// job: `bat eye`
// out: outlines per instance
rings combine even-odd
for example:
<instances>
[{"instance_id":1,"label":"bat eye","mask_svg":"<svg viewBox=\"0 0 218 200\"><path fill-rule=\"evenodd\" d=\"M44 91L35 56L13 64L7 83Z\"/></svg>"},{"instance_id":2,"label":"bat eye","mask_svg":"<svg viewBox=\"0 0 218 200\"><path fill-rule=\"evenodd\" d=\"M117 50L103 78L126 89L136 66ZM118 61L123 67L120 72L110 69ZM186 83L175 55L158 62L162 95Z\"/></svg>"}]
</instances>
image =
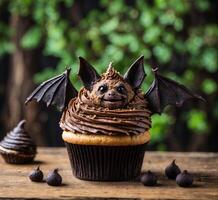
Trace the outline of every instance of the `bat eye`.
<instances>
[{"instance_id":1,"label":"bat eye","mask_svg":"<svg viewBox=\"0 0 218 200\"><path fill-rule=\"evenodd\" d=\"M117 91L121 94L125 94L126 92L126 90L124 86L122 85L121 85L117 87Z\"/></svg>"},{"instance_id":2,"label":"bat eye","mask_svg":"<svg viewBox=\"0 0 218 200\"><path fill-rule=\"evenodd\" d=\"M100 93L105 93L108 89L107 85L103 85L99 87L98 91L102 92Z\"/></svg>"}]
</instances>

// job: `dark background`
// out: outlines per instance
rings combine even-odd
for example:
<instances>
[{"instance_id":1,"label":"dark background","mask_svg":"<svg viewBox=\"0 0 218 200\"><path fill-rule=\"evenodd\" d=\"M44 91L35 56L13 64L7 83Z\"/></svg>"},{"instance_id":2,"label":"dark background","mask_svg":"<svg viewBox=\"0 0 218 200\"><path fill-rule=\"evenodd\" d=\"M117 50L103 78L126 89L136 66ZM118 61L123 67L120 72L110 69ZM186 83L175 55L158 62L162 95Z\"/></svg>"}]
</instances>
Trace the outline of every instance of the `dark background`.
<instances>
[{"instance_id":1,"label":"dark background","mask_svg":"<svg viewBox=\"0 0 218 200\"><path fill-rule=\"evenodd\" d=\"M111 60L115 68L123 74L132 62L142 54L145 58L145 70L148 75L143 85L143 91L147 90L153 79L150 66L158 66L162 74L184 84L207 100L205 104L198 102L186 102L182 108L167 108L162 116L154 115L152 119L153 127L151 131L152 139L149 149L156 150L181 151L218 151L217 121L218 117L218 94L217 90L218 70L218 28L217 23L218 1L200 0L172 0L164 1L160 0L136 1L82 0L83 1L63 0L46 1L42 0L15 0L11 1L1 0L0 5L0 131L0 139L22 119L27 118L27 130L39 146L62 146L61 131L58 125L61 114L53 108L47 108L41 104L32 103L25 107L24 103L25 99L35 87L39 83L63 71L67 65L72 68L72 83L79 89L81 85L77 78L78 66L78 56L82 56L95 66L99 73L103 73Z\"/></svg>"}]
</instances>

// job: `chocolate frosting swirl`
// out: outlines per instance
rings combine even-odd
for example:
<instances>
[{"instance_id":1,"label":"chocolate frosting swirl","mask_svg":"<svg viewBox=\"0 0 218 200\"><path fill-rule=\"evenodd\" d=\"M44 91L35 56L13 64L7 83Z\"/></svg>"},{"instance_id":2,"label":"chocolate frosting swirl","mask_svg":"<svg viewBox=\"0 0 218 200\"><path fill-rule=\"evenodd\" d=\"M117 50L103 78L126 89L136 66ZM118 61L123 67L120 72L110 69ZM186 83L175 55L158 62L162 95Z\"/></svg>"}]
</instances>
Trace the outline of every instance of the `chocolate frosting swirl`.
<instances>
[{"instance_id":1,"label":"chocolate frosting swirl","mask_svg":"<svg viewBox=\"0 0 218 200\"><path fill-rule=\"evenodd\" d=\"M82 88L79 93L77 98L72 99L63 114L60 123L60 127L65 131L70 131L75 133L90 134L120 135L135 135L143 133L151 127L151 119L150 117L151 113L148 109L146 100L144 98L142 92L138 91L129 103L127 108L109 110L111 109L95 106L95 105L89 95L89 91L84 88Z\"/></svg>"},{"instance_id":2,"label":"chocolate frosting swirl","mask_svg":"<svg viewBox=\"0 0 218 200\"><path fill-rule=\"evenodd\" d=\"M23 120L19 122L19 123L12 131L8 133L0 143L0 146L6 149L13 150L23 153L30 154L35 154L36 152L36 146L26 131L25 132L24 126L26 122L27 121Z\"/></svg>"}]
</instances>

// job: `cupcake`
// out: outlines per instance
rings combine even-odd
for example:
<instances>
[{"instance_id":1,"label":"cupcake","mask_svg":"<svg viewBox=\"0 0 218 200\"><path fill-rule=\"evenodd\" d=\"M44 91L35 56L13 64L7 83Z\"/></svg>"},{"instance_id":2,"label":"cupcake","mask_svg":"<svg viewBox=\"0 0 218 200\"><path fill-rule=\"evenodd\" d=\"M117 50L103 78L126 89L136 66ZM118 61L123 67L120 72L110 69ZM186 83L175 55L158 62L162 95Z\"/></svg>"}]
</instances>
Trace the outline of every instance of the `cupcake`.
<instances>
[{"instance_id":1,"label":"cupcake","mask_svg":"<svg viewBox=\"0 0 218 200\"><path fill-rule=\"evenodd\" d=\"M8 163L13 164L21 164L30 163L33 161L36 154L36 146L26 131L25 132L24 126L26 122L27 121L23 120L19 122L19 123L12 131L8 133L0 143L0 153L5 161Z\"/></svg>"},{"instance_id":2,"label":"cupcake","mask_svg":"<svg viewBox=\"0 0 218 200\"><path fill-rule=\"evenodd\" d=\"M79 76L84 86L78 93L69 80L70 69L68 69L62 74L48 80L37 87L27 99L26 103L33 100L46 102L47 106L53 105L63 112L60 122L60 126L63 130L62 137L66 145L73 173L78 179L97 181L123 181L135 179L140 173L146 147L150 139L151 117L154 113L161 114L167 105L181 106L184 101L195 98L203 100L200 96L194 94L184 86L170 79L160 75L157 68L153 69L155 79L146 93L143 93L140 87L146 75L144 70L143 61L143 56L140 56L129 68L123 77L114 69L110 63L106 72L101 75L84 59L80 57L80 63Z\"/></svg>"},{"instance_id":3,"label":"cupcake","mask_svg":"<svg viewBox=\"0 0 218 200\"><path fill-rule=\"evenodd\" d=\"M65 142L68 152L73 172L77 178L86 180L107 181L118 181L131 180L140 175L140 173L146 146L150 139L149 130L151 126L151 113L148 108L148 104L140 90L134 91L121 75L110 65L106 73L102 74L91 90L84 87L79 91L78 96L70 101L68 107L63 113L59 126L63 129L62 137Z\"/></svg>"}]
</instances>

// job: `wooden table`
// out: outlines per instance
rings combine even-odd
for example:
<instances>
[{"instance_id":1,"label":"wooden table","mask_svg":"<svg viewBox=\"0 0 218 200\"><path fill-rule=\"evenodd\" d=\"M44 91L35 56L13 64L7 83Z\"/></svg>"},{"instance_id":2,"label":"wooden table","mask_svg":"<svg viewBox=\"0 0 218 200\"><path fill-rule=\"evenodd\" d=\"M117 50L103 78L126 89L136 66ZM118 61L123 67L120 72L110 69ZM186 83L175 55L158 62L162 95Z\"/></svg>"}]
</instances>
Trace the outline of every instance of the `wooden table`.
<instances>
[{"instance_id":1,"label":"wooden table","mask_svg":"<svg viewBox=\"0 0 218 200\"><path fill-rule=\"evenodd\" d=\"M214 199L218 199L218 154L212 153L181 153L169 152L165 153L159 152L146 152L143 166L143 170L147 170L150 169L157 174L159 179L158 186L152 187L145 187L139 181L125 182L92 182L79 180L73 177L65 148L39 148L35 164L23 165L11 165L7 164L0 158L0 198L31 199L92 199L191 199L206 199L210 200ZM164 168L174 159L176 159L179 166L183 169L187 169L194 174L195 180L195 185L191 188L181 188L176 185L175 181L167 180L164 175ZM46 175L49 171L58 167L63 178L63 186L59 187L53 187L49 186L45 183L34 183L29 180L28 177L29 172L39 164Z\"/></svg>"}]
</instances>

